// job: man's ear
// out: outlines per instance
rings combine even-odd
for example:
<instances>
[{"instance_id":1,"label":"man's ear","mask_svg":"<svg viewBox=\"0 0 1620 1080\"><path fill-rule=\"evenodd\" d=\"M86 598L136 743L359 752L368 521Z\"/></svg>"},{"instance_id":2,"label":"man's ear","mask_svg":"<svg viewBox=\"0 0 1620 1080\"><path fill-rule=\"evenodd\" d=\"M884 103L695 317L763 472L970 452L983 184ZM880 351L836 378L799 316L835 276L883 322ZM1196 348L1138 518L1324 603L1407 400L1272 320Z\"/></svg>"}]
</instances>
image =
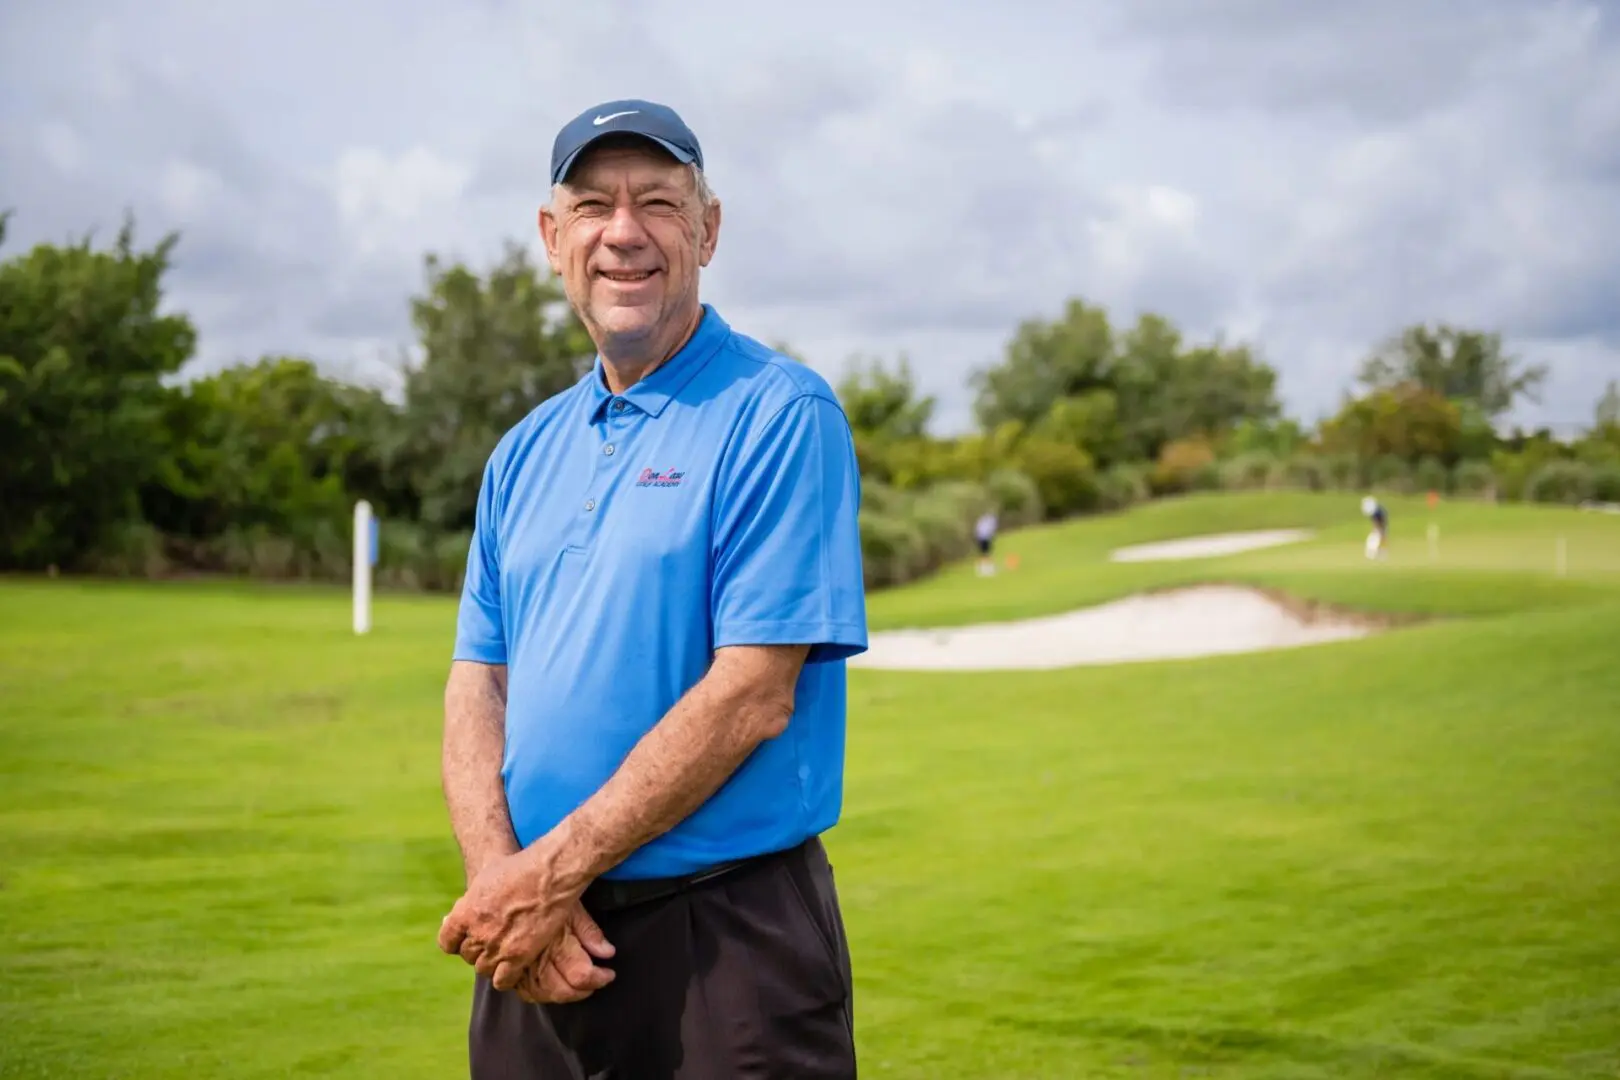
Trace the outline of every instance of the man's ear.
<instances>
[{"instance_id":1,"label":"man's ear","mask_svg":"<svg viewBox=\"0 0 1620 1080\"><path fill-rule=\"evenodd\" d=\"M705 209L703 216L703 234L699 252L699 265L705 267L709 264L716 250L722 219L722 208L720 202L717 200Z\"/></svg>"},{"instance_id":2,"label":"man's ear","mask_svg":"<svg viewBox=\"0 0 1620 1080\"><path fill-rule=\"evenodd\" d=\"M542 205L538 213L538 225L546 251L548 261L553 272L560 276L563 272L558 241L559 226L553 211L550 207Z\"/></svg>"}]
</instances>

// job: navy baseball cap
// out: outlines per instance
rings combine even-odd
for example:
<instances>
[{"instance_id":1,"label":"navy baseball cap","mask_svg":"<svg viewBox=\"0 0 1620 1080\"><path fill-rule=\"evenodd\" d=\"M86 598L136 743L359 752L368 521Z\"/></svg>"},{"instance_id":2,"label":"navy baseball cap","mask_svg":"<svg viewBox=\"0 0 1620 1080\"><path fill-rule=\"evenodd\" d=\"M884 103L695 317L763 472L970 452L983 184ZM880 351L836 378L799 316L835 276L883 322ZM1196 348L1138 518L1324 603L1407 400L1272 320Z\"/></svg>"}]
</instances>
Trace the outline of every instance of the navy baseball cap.
<instances>
[{"instance_id":1,"label":"navy baseball cap","mask_svg":"<svg viewBox=\"0 0 1620 1080\"><path fill-rule=\"evenodd\" d=\"M552 183L558 183L566 176L581 152L598 140L609 135L633 135L648 139L661 146L683 164L703 165L702 153L697 137L671 107L639 99L626 99L601 104L580 114L561 129L555 139L552 155Z\"/></svg>"}]
</instances>

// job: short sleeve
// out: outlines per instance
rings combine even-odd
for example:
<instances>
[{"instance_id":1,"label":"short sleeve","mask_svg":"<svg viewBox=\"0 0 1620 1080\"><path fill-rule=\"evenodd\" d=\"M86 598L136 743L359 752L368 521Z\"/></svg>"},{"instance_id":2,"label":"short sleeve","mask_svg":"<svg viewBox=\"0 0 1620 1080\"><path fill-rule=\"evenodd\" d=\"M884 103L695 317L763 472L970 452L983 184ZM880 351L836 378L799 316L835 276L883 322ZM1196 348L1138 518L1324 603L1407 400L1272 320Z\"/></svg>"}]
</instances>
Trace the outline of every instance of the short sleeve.
<instances>
[{"instance_id":1,"label":"short sleeve","mask_svg":"<svg viewBox=\"0 0 1620 1080\"><path fill-rule=\"evenodd\" d=\"M469 548L460 602L453 659L504 665L508 661L500 584L499 524L495 501L496 479L493 457L484 470L476 506L474 530Z\"/></svg>"},{"instance_id":2,"label":"short sleeve","mask_svg":"<svg viewBox=\"0 0 1620 1080\"><path fill-rule=\"evenodd\" d=\"M810 644L809 663L845 659L868 647L859 520L860 480L849 423L838 403L818 395L804 395L783 407L743 444L742 452L728 464L717 491L715 541L711 600L715 648L735 645Z\"/></svg>"}]
</instances>

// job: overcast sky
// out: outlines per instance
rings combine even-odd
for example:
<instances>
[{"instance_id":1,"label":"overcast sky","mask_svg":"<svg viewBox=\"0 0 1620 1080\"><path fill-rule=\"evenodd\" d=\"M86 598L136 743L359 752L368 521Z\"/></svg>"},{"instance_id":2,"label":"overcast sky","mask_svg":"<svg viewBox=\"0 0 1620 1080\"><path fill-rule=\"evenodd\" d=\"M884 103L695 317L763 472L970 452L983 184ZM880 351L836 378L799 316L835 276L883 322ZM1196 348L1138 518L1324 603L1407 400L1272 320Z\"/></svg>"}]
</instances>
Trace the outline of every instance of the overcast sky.
<instances>
[{"instance_id":1,"label":"overcast sky","mask_svg":"<svg viewBox=\"0 0 1620 1080\"><path fill-rule=\"evenodd\" d=\"M910 357L925 390L939 396L942 432L968 423L967 371L995 359L1020 318L1052 316L1074 294L1106 305L1120 322L1156 309L1196 336L1251 340L1280 371L1285 405L1308 420L1333 408L1369 346L1409 321L1445 319L1502 331L1515 351L1552 366L1543 401L1518 417L1571 430L1588 422L1603 382L1620 374L1620 3L1543 0L1010 0L827 0L798 14L743 0L524 2L517 0L5 0L0 5L0 206L15 209L6 256L36 241L112 234L129 206L147 242L172 228L182 232L170 297L199 322L201 368L283 351L308 353L337 371L367 373L412 340L407 311L426 250L488 266L507 239L532 243L556 127L596 101L640 95L673 104L697 131L728 216L703 290L734 326L763 339L785 339L833 378L851 353Z\"/></svg>"}]
</instances>

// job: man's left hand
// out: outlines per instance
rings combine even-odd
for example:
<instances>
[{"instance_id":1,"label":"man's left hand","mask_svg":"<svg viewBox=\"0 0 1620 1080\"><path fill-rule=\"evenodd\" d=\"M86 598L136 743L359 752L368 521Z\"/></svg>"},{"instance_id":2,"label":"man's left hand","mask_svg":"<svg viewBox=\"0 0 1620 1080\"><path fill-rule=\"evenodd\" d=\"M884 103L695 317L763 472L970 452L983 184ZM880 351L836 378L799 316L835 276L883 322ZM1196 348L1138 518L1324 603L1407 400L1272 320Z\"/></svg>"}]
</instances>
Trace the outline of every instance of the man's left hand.
<instances>
[{"instance_id":1,"label":"man's left hand","mask_svg":"<svg viewBox=\"0 0 1620 1080\"><path fill-rule=\"evenodd\" d=\"M438 940L442 952L459 955L503 992L516 987L535 960L564 933L576 896L560 894L557 884L531 851L521 851L495 861L479 872L443 921Z\"/></svg>"}]
</instances>

